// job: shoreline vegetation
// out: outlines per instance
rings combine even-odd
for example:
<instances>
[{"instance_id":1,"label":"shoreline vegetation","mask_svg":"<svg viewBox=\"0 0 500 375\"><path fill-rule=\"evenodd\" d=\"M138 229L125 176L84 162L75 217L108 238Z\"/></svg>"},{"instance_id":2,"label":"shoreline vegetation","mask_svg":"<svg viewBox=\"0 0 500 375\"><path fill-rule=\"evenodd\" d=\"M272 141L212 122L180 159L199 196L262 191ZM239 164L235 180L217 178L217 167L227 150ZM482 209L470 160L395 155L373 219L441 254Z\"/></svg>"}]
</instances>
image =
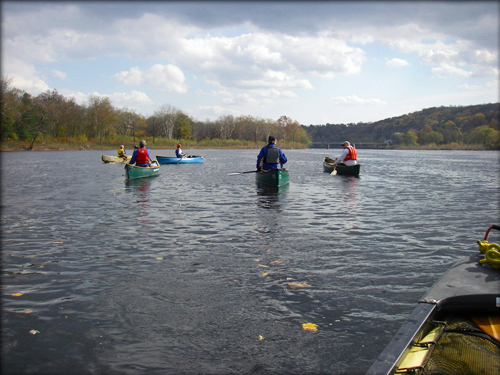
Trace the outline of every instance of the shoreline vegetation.
<instances>
[{"instance_id":1,"label":"shoreline vegetation","mask_svg":"<svg viewBox=\"0 0 500 375\"><path fill-rule=\"evenodd\" d=\"M40 139L36 141L31 149L31 142L27 141L4 141L0 143L0 151L65 151L88 150L114 150L114 155L122 143L131 155L135 145L139 145L139 140L125 137L118 137L120 138L103 141L92 141L77 139ZM257 142L242 140L233 140L209 139L200 141L186 140L177 140L156 138L154 142L146 136L147 148L152 149L170 149L175 150L178 143L181 143L184 150L194 149L198 150L203 149L261 149L265 144L265 142ZM450 143L438 145L434 144L420 145L381 145L377 147L358 147L358 149L412 150L470 150L485 151L490 149L481 144ZM307 149L311 147L302 143L292 142L287 142L282 140L277 143L283 149ZM329 148L317 148L327 150ZM335 150L338 148L331 148L330 149ZM498 151L497 148L492 151ZM338 149L341 149L340 144Z\"/></svg>"},{"instance_id":2,"label":"shoreline vegetation","mask_svg":"<svg viewBox=\"0 0 500 375\"><path fill-rule=\"evenodd\" d=\"M275 136L282 149L335 148L347 139L358 148L416 150L500 150L500 103L491 103L466 106L432 107L401 116L365 123L304 125L284 115L277 120L260 118L249 115L221 115L217 119L201 121L194 119L172 105L164 104L151 115L146 117L126 108L115 108L108 97L93 95L83 104L78 104L73 97L67 98L53 89L35 96L11 86L11 77L2 77L0 105L0 151L45 150L117 150L120 144L130 151L142 139L146 140L150 149L174 149L179 141L185 149L259 149L264 146L269 135Z\"/></svg>"}]
</instances>

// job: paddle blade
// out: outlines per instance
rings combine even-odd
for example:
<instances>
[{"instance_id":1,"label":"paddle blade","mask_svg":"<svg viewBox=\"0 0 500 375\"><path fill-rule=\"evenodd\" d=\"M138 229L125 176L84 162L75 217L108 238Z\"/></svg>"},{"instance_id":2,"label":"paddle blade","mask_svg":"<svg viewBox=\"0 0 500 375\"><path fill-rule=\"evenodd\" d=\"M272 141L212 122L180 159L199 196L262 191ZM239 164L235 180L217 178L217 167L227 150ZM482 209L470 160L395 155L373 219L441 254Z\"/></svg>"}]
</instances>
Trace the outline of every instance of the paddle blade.
<instances>
[{"instance_id":1,"label":"paddle blade","mask_svg":"<svg viewBox=\"0 0 500 375\"><path fill-rule=\"evenodd\" d=\"M336 168L335 170L335 166L333 170L331 173L331 175L336 175L337 173Z\"/></svg>"}]
</instances>

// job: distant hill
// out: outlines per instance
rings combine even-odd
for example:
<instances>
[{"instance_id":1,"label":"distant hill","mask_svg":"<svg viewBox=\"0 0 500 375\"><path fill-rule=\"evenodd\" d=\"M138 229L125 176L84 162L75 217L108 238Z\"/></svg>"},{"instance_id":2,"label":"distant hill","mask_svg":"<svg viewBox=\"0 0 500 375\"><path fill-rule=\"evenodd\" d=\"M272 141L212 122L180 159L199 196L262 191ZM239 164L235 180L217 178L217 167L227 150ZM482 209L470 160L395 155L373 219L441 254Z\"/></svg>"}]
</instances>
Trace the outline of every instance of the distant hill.
<instances>
[{"instance_id":1,"label":"distant hill","mask_svg":"<svg viewBox=\"0 0 500 375\"><path fill-rule=\"evenodd\" d=\"M441 145L454 143L459 144L474 144L481 145L488 149L496 149L500 147L500 103L478 105L439 107L428 108L402 116L390 118L371 123L311 125L303 127L314 143L321 142L336 142L348 140L352 143L372 143L396 145L427 145L432 144Z\"/></svg>"}]
</instances>

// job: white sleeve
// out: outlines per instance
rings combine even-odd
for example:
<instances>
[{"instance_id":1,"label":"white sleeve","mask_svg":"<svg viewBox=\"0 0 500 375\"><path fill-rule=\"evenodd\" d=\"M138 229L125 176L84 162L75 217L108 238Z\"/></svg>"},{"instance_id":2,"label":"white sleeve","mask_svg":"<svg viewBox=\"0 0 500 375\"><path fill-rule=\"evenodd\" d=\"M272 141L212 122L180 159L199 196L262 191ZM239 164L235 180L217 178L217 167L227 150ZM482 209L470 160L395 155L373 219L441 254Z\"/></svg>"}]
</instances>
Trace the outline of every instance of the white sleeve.
<instances>
[{"instance_id":1,"label":"white sleeve","mask_svg":"<svg viewBox=\"0 0 500 375\"><path fill-rule=\"evenodd\" d=\"M335 162L335 164L337 164L342 163L345 158L348 154L349 153L349 149L347 148L345 148Z\"/></svg>"}]
</instances>

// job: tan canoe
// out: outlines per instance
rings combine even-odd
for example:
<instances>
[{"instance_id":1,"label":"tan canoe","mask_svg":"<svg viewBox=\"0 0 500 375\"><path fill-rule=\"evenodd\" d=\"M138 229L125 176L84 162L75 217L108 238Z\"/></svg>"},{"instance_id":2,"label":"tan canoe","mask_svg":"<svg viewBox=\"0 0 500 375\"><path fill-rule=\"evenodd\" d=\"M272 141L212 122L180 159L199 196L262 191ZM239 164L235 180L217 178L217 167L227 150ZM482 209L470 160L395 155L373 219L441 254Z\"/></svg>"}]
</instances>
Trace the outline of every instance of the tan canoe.
<instances>
[{"instance_id":1,"label":"tan canoe","mask_svg":"<svg viewBox=\"0 0 500 375\"><path fill-rule=\"evenodd\" d=\"M112 156L102 155L102 161L105 163L122 163L126 161L128 161L127 162L131 160L131 156L128 156L126 160L121 157L116 156Z\"/></svg>"}]
</instances>

